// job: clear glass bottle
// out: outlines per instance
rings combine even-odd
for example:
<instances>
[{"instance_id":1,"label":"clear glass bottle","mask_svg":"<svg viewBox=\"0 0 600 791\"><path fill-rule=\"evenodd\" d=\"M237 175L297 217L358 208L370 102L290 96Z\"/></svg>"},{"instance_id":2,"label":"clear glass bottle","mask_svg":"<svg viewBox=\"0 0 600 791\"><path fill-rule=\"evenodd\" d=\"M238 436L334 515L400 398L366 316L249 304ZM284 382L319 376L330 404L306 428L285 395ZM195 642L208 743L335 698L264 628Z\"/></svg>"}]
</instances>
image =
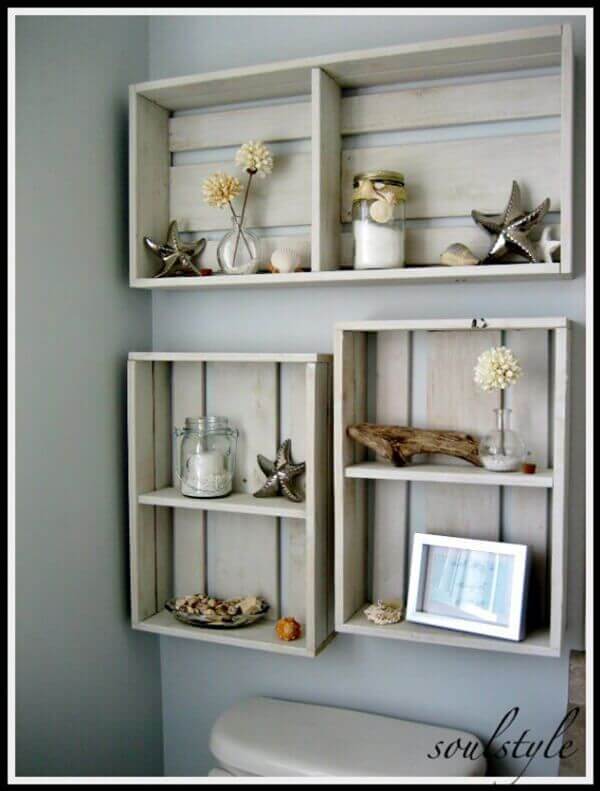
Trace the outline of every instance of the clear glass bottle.
<instances>
[{"instance_id":1,"label":"clear glass bottle","mask_svg":"<svg viewBox=\"0 0 600 791\"><path fill-rule=\"evenodd\" d=\"M238 434L237 429L231 428L227 418L221 417L209 416L207 417L186 417L184 428L175 428L174 437L176 448L176 473L177 487L184 496L206 498L222 497L228 495L232 490Z\"/></svg>"},{"instance_id":2,"label":"clear glass bottle","mask_svg":"<svg viewBox=\"0 0 600 791\"><path fill-rule=\"evenodd\" d=\"M373 171L354 175L353 183L353 203L352 210L354 249L353 264L355 269L383 269L403 267L405 262L405 209L406 195L403 174L393 171Z\"/></svg>"},{"instance_id":3,"label":"clear glass bottle","mask_svg":"<svg viewBox=\"0 0 600 791\"><path fill-rule=\"evenodd\" d=\"M496 417L496 428L483 437L479 446L479 452L481 460L485 468L491 471L505 472L519 470L526 454L526 447L519 434L510 428L510 417L512 410L504 408L494 410Z\"/></svg>"},{"instance_id":4,"label":"clear glass bottle","mask_svg":"<svg viewBox=\"0 0 600 791\"><path fill-rule=\"evenodd\" d=\"M228 274L253 274L258 270L260 245L258 237L251 231L243 227L239 228L239 218L232 218L232 228L221 240L217 248L217 259L222 271Z\"/></svg>"}]
</instances>

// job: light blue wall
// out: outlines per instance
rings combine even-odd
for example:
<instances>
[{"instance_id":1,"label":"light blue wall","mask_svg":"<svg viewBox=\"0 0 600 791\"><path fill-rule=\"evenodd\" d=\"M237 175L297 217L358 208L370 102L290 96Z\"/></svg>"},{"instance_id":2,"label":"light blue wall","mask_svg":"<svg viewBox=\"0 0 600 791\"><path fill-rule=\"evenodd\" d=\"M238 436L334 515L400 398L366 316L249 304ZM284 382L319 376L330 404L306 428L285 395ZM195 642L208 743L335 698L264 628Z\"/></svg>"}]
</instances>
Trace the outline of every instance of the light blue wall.
<instances>
[{"instance_id":1,"label":"light blue wall","mask_svg":"<svg viewBox=\"0 0 600 791\"><path fill-rule=\"evenodd\" d=\"M156 350L263 351L331 351L333 322L344 319L499 316L567 315L575 321L573 370L572 469L570 495L570 523L569 626L572 639L580 640L582 617L584 458L584 161L584 36L582 19L535 17L233 17L157 17L150 21L150 75L152 79L303 56L565 21L574 23L577 59L576 194L576 278L570 282L536 283L456 284L358 288L285 289L153 295L153 335ZM537 739L547 738L563 716L567 698L567 661L470 651L339 635L317 660L303 660L167 638L161 639L165 757L167 775L203 775L213 764L206 745L210 728L218 714L240 697L258 694L336 705L459 727L489 738L502 714L516 704L522 708L519 723L506 738L515 738L527 727ZM557 761L540 760L530 767L533 774L555 774ZM514 774L522 769L522 761L505 761L495 767L500 774Z\"/></svg>"},{"instance_id":2,"label":"light blue wall","mask_svg":"<svg viewBox=\"0 0 600 791\"><path fill-rule=\"evenodd\" d=\"M19 776L160 775L162 771L162 737L159 652L157 640L134 632L129 628L125 408L125 358L129 349L151 347L151 306L149 296L128 289L127 135L127 84L144 79L147 71L147 21L142 18L78 17L22 17L17 19L16 76L17 352L16 375L17 431L16 480L16 726L17 772Z\"/></svg>"}]
</instances>

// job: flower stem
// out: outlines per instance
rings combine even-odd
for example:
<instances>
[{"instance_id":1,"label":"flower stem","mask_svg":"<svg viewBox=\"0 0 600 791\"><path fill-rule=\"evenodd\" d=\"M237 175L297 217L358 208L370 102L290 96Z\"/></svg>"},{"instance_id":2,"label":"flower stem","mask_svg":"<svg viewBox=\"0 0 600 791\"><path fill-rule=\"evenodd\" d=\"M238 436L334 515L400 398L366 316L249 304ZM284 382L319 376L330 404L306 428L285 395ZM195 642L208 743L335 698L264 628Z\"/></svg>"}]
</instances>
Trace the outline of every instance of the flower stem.
<instances>
[{"instance_id":1,"label":"flower stem","mask_svg":"<svg viewBox=\"0 0 600 791\"><path fill-rule=\"evenodd\" d=\"M252 252L249 246L249 244L241 226L241 219L237 215L231 203L232 202L228 202L235 224L238 230L237 242L239 242L239 237L241 233L244 243L249 254L252 258ZM237 243L236 244L236 251L237 249ZM235 262L235 255L234 260Z\"/></svg>"},{"instance_id":2,"label":"flower stem","mask_svg":"<svg viewBox=\"0 0 600 791\"><path fill-rule=\"evenodd\" d=\"M505 446L504 423L505 394L504 389L500 389L500 407L501 411L500 428L500 451L503 456L505 455Z\"/></svg>"},{"instance_id":3,"label":"flower stem","mask_svg":"<svg viewBox=\"0 0 600 791\"><path fill-rule=\"evenodd\" d=\"M245 191L244 197L238 229L238 233L236 239L233 256L233 263L235 263L238 248L239 244L240 235L242 231L248 197L250 190L252 180L254 173L250 170L247 187ZM246 245L249 253L252 259L252 255L248 247L248 245Z\"/></svg>"}]
</instances>

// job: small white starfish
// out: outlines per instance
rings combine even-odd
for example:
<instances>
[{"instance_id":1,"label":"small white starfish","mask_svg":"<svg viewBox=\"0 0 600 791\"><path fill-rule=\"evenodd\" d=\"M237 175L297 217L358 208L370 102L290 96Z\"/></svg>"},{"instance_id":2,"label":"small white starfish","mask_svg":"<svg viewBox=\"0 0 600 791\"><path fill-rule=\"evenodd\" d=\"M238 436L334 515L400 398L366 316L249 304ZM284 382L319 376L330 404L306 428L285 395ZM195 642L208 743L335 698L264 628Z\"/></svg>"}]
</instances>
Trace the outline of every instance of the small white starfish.
<instances>
[{"instance_id":1,"label":"small white starfish","mask_svg":"<svg viewBox=\"0 0 600 791\"><path fill-rule=\"evenodd\" d=\"M545 263L553 263L553 253L560 248L560 241L553 240L550 238L552 231L551 226L545 226L543 230L542 234L538 243L538 249L541 257Z\"/></svg>"}]
</instances>

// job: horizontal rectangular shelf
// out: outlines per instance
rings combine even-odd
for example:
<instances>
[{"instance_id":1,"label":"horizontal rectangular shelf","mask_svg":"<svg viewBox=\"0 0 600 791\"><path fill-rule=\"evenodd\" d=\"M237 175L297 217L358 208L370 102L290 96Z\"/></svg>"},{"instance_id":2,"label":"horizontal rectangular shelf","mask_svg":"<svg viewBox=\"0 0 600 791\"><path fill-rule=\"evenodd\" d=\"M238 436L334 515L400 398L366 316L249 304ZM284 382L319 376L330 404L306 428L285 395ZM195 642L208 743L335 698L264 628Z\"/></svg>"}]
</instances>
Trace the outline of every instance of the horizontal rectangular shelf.
<instances>
[{"instance_id":1,"label":"horizontal rectangular shelf","mask_svg":"<svg viewBox=\"0 0 600 791\"><path fill-rule=\"evenodd\" d=\"M252 494L242 493L234 493L224 498L200 498L186 497L173 487L169 487L139 495L138 500L139 504L207 511L214 511L299 519L305 519L306 511L304 503L294 503L282 497L264 498L255 498Z\"/></svg>"},{"instance_id":2,"label":"horizontal rectangular shelf","mask_svg":"<svg viewBox=\"0 0 600 791\"><path fill-rule=\"evenodd\" d=\"M518 472L495 472L472 466L417 464L404 467L396 467L386 462L365 462L346 467L344 476L348 478L448 483L482 485L493 485L538 488L553 488L553 471L548 469L542 469L533 474L525 474Z\"/></svg>"},{"instance_id":3,"label":"horizontal rectangular shelf","mask_svg":"<svg viewBox=\"0 0 600 791\"><path fill-rule=\"evenodd\" d=\"M275 634L275 621L264 619L252 625L236 629L219 630L189 626L176 620L173 614L164 609L154 615L140 622L133 624L133 628L166 636L181 637L215 643L249 648L302 657L312 657L316 655L307 648L305 638L301 637L294 641L285 642L280 640Z\"/></svg>"},{"instance_id":4,"label":"horizontal rectangular shelf","mask_svg":"<svg viewBox=\"0 0 600 791\"><path fill-rule=\"evenodd\" d=\"M170 362L199 362L238 363L296 363L301 364L323 362L331 362L332 355L328 354L312 353L223 353L198 352L129 352L128 360L137 361Z\"/></svg>"},{"instance_id":5,"label":"horizontal rectangular shelf","mask_svg":"<svg viewBox=\"0 0 600 791\"><path fill-rule=\"evenodd\" d=\"M367 636L443 645L465 648L513 653L556 657L561 653L550 645L549 629L534 630L522 641L512 641L477 635L404 621L397 624L377 625L367 619L363 611L368 604L364 604L346 623L336 626L336 632Z\"/></svg>"},{"instance_id":6,"label":"horizontal rectangular shelf","mask_svg":"<svg viewBox=\"0 0 600 791\"><path fill-rule=\"evenodd\" d=\"M560 263L539 263L533 264L523 263L456 267L436 266L408 267L393 269L361 270L343 269L283 274L259 273L248 275L229 275L219 274L203 277L139 278L131 280L130 285L135 288L153 288L171 290L212 289L254 286L259 287L294 286L347 285L387 285L396 283L463 282L477 282L481 281L538 279L546 277L554 279L561 274Z\"/></svg>"}]
</instances>

